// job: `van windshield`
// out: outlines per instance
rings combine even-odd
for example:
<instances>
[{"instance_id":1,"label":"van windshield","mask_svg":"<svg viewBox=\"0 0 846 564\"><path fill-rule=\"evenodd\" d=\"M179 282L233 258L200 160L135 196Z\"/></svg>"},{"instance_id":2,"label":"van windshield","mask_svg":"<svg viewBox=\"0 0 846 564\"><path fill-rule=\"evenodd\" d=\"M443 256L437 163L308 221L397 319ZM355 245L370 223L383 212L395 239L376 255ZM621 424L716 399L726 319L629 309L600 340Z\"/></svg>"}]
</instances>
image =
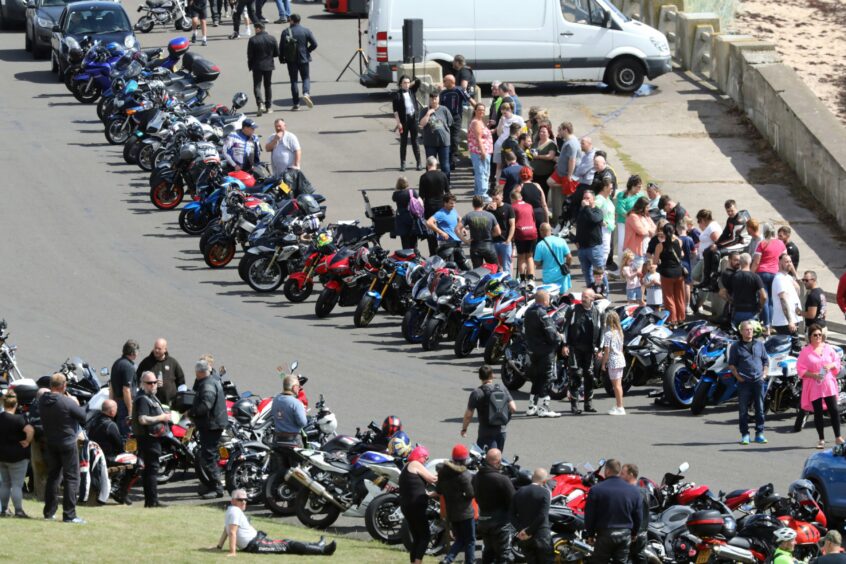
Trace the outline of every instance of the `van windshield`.
<instances>
[{"instance_id":1,"label":"van windshield","mask_svg":"<svg viewBox=\"0 0 846 564\"><path fill-rule=\"evenodd\" d=\"M588 25L603 26L606 8L614 12L623 22L628 21L628 18L619 11L613 4L607 3L600 4L595 0L559 0L562 16L568 22Z\"/></svg>"}]
</instances>

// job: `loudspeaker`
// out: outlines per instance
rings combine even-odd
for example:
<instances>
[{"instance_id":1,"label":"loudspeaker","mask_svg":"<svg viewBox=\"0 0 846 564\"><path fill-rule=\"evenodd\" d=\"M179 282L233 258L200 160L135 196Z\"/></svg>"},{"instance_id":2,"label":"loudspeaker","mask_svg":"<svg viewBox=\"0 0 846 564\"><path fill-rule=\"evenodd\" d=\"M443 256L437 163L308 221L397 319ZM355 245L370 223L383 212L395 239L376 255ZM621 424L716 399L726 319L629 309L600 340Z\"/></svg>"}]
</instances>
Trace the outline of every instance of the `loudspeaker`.
<instances>
[{"instance_id":1,"label":"loudspeaker","mask_svg":"<svg viewBox=\"0 0 846 564\"><path fill-rule=\"evenodd\" d=\"M424 57L423 42L423 19L405 19L403 25L403 63L422 62Z\"/></svg>"}]
</instances>

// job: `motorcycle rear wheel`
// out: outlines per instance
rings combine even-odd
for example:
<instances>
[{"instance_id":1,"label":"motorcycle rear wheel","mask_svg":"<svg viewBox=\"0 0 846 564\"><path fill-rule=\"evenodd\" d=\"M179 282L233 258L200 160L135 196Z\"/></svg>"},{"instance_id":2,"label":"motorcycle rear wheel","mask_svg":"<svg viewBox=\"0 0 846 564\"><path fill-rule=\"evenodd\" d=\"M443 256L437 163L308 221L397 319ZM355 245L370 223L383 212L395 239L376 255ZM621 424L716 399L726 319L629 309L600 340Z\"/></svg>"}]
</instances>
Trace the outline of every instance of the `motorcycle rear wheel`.
<instances>
[{"instance_id":1,"label":"motorcycle rear wheel","mask_svg":"<svg viewBox=\"0 0 846 564\"><path fill-rule=\"evenodd\" d=\"M125 118L116 118L108 122L105 131L105 136L108 142L113 145L118 145L126 143L132 132L132 127L128 124L125 123Z\"/></svg>"},{"instance_id":2,"label":"motorcycle rear wheel","mask_svg":"<svg viewBox=\"0 0 846 564\"><path fill-rule=\"evenodd\" d=\"M501 335L497 334L492 334L485 345L484 358L485 363L489 365L494 365L500 362L507 343Z\"/></svg>"},{"instance_id":3,"label":"motorcycle rear wheel","mask_svg":"<svg viewBox=\"0 0 846 564\"><path fill-rule=\"evenodd\" d=\"M188 32L192 30L192 22L190 18L184 17L176 21L175 26L177 30L184 32Z\"/></svg>"},{"instance_id":4,"label":"motorcycle rear wheel","mask_svg":"<svg viewBox=\"0 0 846 564\"><path fill-rule=\"evenodd\" d=\"M166 179L162 179L159 183L152 187L150 191L150 197L151 201L156 208L164 210L168 210L176 208L181 202L184 196L184 189L180 180L175 180L171 183Z\"/></svg>"},{"instance_id":5,"label":"motorcycle rear wheel","mask_svg":"<svg viewBox=\"0 0 846 564\"><path fill-rule=\"evenodd\" d=\"M203 213L198 214L193 210L185 208L180 211L178 222L181 229L187 234L193 236L199 236L208 226L210 222L210 219L207 214Z\"/></svg>"},{"instance_id":6,"label":"motorcycle rear wheel","mask_svg":"<svg viewBox=\"0 0 846 564\"><path fill-rule=\"evenodd\" d=\"M502 362L501 377L502 381L506 388L512 391L518 390L526 383L526 377L516 372L510 365L507 358L504 358Z\"/></svg>"},{"instance_id":7,"label":"motorcycle rear wheel","mask_svg":"<svg viewBox=\"0 0 846 564\"><path fill-rule=\"evenodd\" d=\"M365 294L361 299L358 304L354 314L354 325L357 327L366 327L376 315L378 311L375 300L372 296Z\"/></svg>"},{"instance_id":8,"label":"motorcycle rear wheel","mask_svg":"<svg viewBox=\"0 0 846 564\"><path fill-rule=\"evenodd\" d=\"M683 362L675 362L668 367L663 376L663 385L664 399L675 408L683 409L690 406L694 396L698 379Z\"/></svg>"},{"instance_id":9,"label":"motorcycle rear wheel","mask_svg":"<svg viewBox=\"0 0 846 564\"><path fill-rule=\"evenodd\" d=\"M551 382L549 389L549 394L552 400L558 401L562 401L567 398L569 390L569 376L567 372L566 361L558 361L558 369L560 376Z\"/></svg>"},{"instance_id":10,"label":"motorcycle rear wheel","mask_svg":"<svg viewBox=\"0 0 846 564\"><path fill-rule=\"evenodd\" d=\"M123 147L123 151L122 152L124 160L127 164L137 164L138 154L141 148L141 139L133 134L126 142Z\"/></svg>"},{"instance_id":11,"label":"motorcycle rear wheel","mask_svg":"<svg viewBox=\"0 0 846 564\"><path fill-rule=\"evenodd\" d=\"M320 529L326 529L336 521L340 515L340 509L336 506L306 488L302 488L298 493L295 500L296 515L299 521L303 524L311 528Z\"/></svg>"},{"instance_id":12,"label":"motorcycle rear wheel","mask_svg":"<svg viewBox=\"0 0 846 564\"><path fill-rule=\"evenodd\" d=\"M374 540L391 545L399 544L402 540L401 535L402 525L404 518L400 510L400 504L399 495L394 493L388 493L377 496L368 506L365 515L365 524L368 532Z\"/></svg>"},{"instance_id":13,"label":"motorcycle rear wheel","mask_svg":"<svg viewBox=\"0 0 846 564\"><path fill-rule=\"evenodd\" d=\"M690 406L690 410L693 415L700 415L704 410L707 404L711 385L705 385L699 384L694 393Z\"/></svg>"},{"instance_id":14,"label":"motorcycle rear wheel","mask_svg":"<svg viewBox=\"0 0 846 564\"><path fill-rule=\"evenodd\" d=\"M148 33L152 31L154 27L155 23L153 19L149 16L142 16L134 26L136 30L142 33Z\"/></svg>"},{"instance_id":15,"label":"motorcycle rear wheel","mask_svg":"<svg viewBox=\"0 0 846 564\"><path fill-rule=\"evenodd\" d=\"M612 398L614 397L611 381L607 370L601 372L601 380L607 395ZM629 391L632 385L632 381L630 372L624 370L623 375L621 379L622 383L623 395L625 396Z\"/></svg>"},{"instance_id":16,"label":"motorcycle rear wheel","mask_svg":"<svg viewBox=\"0 0 846 564\"><path fill-rule=\"evenodd\" d=\"M276 291L283 283L287 275L284 265L277 261L271 266L268 264L272 258L272 254L267 253L260 255L249 255L245 266L246 280L249 286L255 291L261 293L266 293Z\"/></svg>"},{"instance_id":17,"label":"motorcycle rear wheel","mask_svg":"<svg viewBox=\"0 0 846 564\"><path fill-rule=\"evenodd\" d=\"M155 145L147 143L143 143L138 153L136 161L140 169L146 172L152 171L154 167L154 158L157 148Z\"/></svg>"},{"instance_id":18,"label":"motorcycle rear wheel","mask_svg":"<svg viewBox=\"0 0 846 564\"><path fill-rule=\"evenodd\" d=\"M325 318L330 314L337 304L339 299L339 293L328 288L324 288L319 295L315 307L315 315L319 318Z\"/></svg>"},{"instance_id":19,"label":"motorcycle rear wheel","mask_svg":"<svg viewBox=\"0 0 846 564\"><path fill-rule=\"evenodd\" d=\"M311 294L313 290L313 284L310 280L303 283L301 288L296 280L290 278L285 281L283 288L284 294L289 301L293 303L300 303L306 300Z\"/></svg>"},{"instance_id":20,"label":"motorcycle rear wheel","mask_svg":"<svg viewBox=\"0 0 846 564\"><path fill-rule=\"evenodd\" d=\"M454 352L456 357L460 358L464 358L470 355L475 348L477 339L474 337L472 329L462 325L457 334L454 344Z\"/></svg>"},{"instance_id":21,"label":"motorcycle rear wheel","mask_svg":"<svg viewBox=\"0 0 846 564\"><path fill-rule=\"evenodd\" d=\"M436 350L440 344L443 322L440 320L433 317L427 320L424 326L421 344L424 351Z\"/></svg>"},{"instance_id":22,"label":"motorcycle rear wheel","mask_svg":"<svg viewBox=\"0 0 846 564\"><path fill-rule=\"evenodd\" d=\"M449 535L444 522L440 519L437 520L430 518L429 523L431 533L429 543L426 550L426 554L430 556L436 556L442 554L447 550L449 543ZM414 548L407 520L403 522L401 532L401 538L406 551L411 552Z\"/></svg>"},{"instance_id":23,"label":"motorcycle rear wheel","mask_svg":"<svg viewBox=\"0 0 846 564\"><path fill-rule=\"evenodd\" d=\"M105 126L107 120L112 114L113 107L114 101L114 97L108 97L104 96L100 98L97 104L97 108L96 109L98 117Z\"/></svg>"},{"instance_id":24,"label":"motorcycle rear wheel","mask_svg":"<svg viewBox=\"0 0 846 564\"><path fill-rule=\"evenodd\" d=\"M203 256L206 263L210 268L222 268L228 265L234 257L236 252L236 245L234 240L223 236L219 236L210 241L203 252Z\"/></svg>"},{"instance_id":25,"label":"motorcycle rear wheel","mask_svg":"<svg viewBox=\"0 0 846 564\"><path fill-rule=\"evenodd\" d=\"M204 230L199 240L199 249L201 253L204 253L207 245L212 238L220 235L223 233L223 229L219 223L215 223Z\"/></svg>"},{"instance_id":26,"label":"motorcycle rear wheel","mask_svg":"<svg viewBox=\"0 0 846 564\"><path fill-rule=\"evenodd\" d=\"M175 475L178 465L178 460L174 457L177 455L173 452L172 448L167 445L162 445L162 456L167 455L171 456L164 462L160 462L156 478L157 484L163 484L169 482Z\"/></svg>"},{"instance_id":27,"label":"motorcycle rear wheel","mask_svg":"<svg viewBox=\"0 0 846 564\"><path fill-rule=\"evenodd\" d=\"M272 473L268 478L264 485L264 505L274 514L280 516L289 516L296 513L295 501L298 490L284 479L288 469L287 468L280 471Z\"/></svg>"},{"instance_id":28,"label":"motorcycle rear wheel","mask_svg":"<svg viewBox=\"0 0 846 564\"><path fill-rule=\"evenodd\" d=\"M425 316L418 308L412 306L406 313L403 318L401 326L401 332L406 341L412 344L417 344L421 342L423 337L423 323Z\"/></svg>"},{"instance_id":29,"label":"motorcycle rear wheel","mask_svg":"<svg viewBox=\"0 0 846 564\"><path fill-rule=\"evenodd\" d=\"M261 481L262 471L261 465L258 461L252 460L243 460L234 463L230 470L226 474L226 490L230 492L236 489L244 489L246 492L248 505L262 502L264 497L264 486Z\"/></svg>"},{"instance_id":30,"label":"motorcycle rear wheel","mask_svg":"<svg viewBox=\"0 0 846 564\"><path fill-rule=\"evenodd\" d=\"M75 65L65 70L63 77L59 77L61 82L63 80L65 85L69 92L73 93L75 83L74 78L77 73L81 72L81 66Z\"/></svg>"}]
</instances>

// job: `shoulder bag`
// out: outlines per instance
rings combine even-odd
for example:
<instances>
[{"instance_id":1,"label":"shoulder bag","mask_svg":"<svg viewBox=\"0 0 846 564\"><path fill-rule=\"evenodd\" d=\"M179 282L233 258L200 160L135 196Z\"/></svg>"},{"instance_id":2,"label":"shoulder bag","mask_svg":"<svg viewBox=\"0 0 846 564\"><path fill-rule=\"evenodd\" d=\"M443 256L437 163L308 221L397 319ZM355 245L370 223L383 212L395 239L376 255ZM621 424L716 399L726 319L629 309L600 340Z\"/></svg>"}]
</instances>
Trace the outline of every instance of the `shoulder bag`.
<instances>
[{"instance_id":1,"label":"shoulder bag","mask_svg":"<svg viewBox=\"0 0 846 564\"><path fill-rule=\"evenodd\" d=\"M544 237L543 242L549 250L552 257L554 261L558 266L560 271L563 276L569 276L570 272L569 268L566 263L567 262L563 263L558 260L552 248L547 241Z\"/></svg>"}]
</instances>

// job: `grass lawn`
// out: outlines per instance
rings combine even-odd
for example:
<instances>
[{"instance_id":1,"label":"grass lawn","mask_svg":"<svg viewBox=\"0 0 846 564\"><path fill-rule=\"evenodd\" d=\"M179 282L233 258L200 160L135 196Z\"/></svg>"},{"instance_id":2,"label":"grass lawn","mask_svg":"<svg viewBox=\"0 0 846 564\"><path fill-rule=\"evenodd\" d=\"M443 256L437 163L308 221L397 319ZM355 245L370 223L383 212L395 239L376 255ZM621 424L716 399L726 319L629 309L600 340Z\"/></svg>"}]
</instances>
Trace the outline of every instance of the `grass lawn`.
<instances>
[{"instance_id":1,"label":"grass lawn","mask_svg":"<svg viewBox=\"0 0 846 564\"><path fill-rule=\"evenodd\" d=\"M215 547L223 528L223 505L171 505L164 509L144 509L142 501L130 506L78 507L78 515L88 522L84 526L61 523L61 504L57 513L57 521L45 521L41 518L43 505L34 501L24 500L24 509L33 519L4 518L1 525L5 548L0 553L0 560L37 563L96 562L116 561L145 563L220 562L227 560L228 544L222 552ZM238 560L270 562L276 561L342 563L407 563L407 553L380 544L327 536L327 540L337 540L338 548L333 557L257 555L238 552ZM265 531L271 538L291 538L304 541L317 541L320 535L318 531L282 524L270 518L250 517L256 529Z\"/></svg>"}]
</instances>

